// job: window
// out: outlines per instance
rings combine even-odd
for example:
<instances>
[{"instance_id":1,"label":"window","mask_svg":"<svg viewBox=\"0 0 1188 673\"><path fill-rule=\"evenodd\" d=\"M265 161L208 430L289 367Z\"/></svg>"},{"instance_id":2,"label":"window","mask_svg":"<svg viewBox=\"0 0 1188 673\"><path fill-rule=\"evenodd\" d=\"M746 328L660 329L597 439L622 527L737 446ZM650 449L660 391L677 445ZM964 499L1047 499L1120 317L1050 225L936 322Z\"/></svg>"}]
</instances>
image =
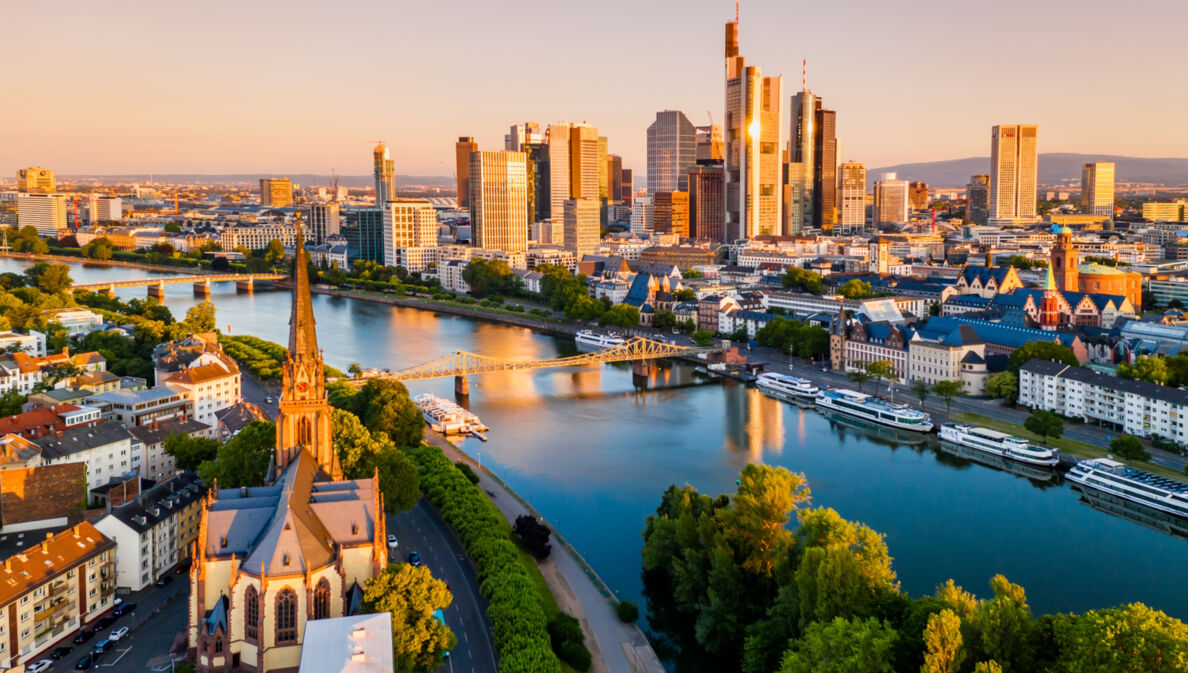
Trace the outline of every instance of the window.
<instances>
[{"instance_id":1,"label":"window","mask_svg":"<svg viewBox=\"0 0 1188 673\"><path fill-rule=\"evenodd\" d=\"M276 619L276 644L296 642L297 594L291 589L286 588L279 593L276 603L277 614Z\"/></svg>"},{"instance_id":2,"label":"window","mask_svg":"<svg viewBox=\"0 0 1188 673\"><path fill-rule=\"evenodd\" d=\"M214 651L217 654L222 653L223 649L223 643L221 637L220 638L216 638L215 642Z\"/></svg>"},{"instance_id":3,"label":"window","mask_svg":"<svg viewBox=\"0 0 1188 673\"><path fill-rule=\"evenodd\" d=\"M330 586L327 578L322 578L317 585L314 596L314 619L324 619L330 617Z\"/></svg>"},{"instance_id":4,"label":"window","mask_svg":"<svg viewBox=\"0 0 1188 673\"><path fill-rule=\"evenodd\" d=\"M254 641L258 640L259 606L259 599L257 589L253 586L249 586L245 595L245 634L247 639Z\"/></svg>"}]
</instances>

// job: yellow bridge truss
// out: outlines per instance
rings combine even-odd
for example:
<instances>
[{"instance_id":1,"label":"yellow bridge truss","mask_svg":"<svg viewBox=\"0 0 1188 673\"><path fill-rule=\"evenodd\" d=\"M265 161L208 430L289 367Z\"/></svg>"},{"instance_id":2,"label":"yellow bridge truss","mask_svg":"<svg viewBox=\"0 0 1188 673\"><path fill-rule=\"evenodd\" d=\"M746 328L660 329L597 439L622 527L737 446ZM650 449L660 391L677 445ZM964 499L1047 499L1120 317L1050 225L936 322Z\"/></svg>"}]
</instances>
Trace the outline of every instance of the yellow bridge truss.
<instances>
[{"instance_id":1,"label":"yellow bridge truss","mask_svg":"<svg viewBox=\"0 0 1188 673\"><path fill-rule=\"evenodd\" d=\"M422 364L381 376L390 379L407 381L498 372L574 366L613 362L637 361L678 356L685 356L716 351L717 347L693 347L672 345L641 337L635 337L620 345L598 351L566 357L536 360L510 360L485 356L464 351L457 351ZM372 377L349 380L350 384L361 385Z\"/></svg>"}]
</instances>

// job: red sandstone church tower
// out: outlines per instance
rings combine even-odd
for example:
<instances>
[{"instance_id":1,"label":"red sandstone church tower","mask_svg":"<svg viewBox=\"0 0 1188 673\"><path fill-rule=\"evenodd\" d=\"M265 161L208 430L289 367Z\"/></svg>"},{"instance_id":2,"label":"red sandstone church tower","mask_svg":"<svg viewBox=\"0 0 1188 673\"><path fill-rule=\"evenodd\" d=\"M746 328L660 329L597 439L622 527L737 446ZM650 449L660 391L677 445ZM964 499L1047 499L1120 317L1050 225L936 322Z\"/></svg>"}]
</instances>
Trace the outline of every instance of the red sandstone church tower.
<instances>
[{"instance_id":1,"label":"red sandstone church tower","mask_svg":"<svg viewBox=\"0 0 1188 673\"><path fill-rule=\"evenodd\" d=\"M1060 292L1056 284L1052 268L1049 266L1045 285L1041 301L1039 314L1041 330L1056 330L1059 325Z\"/></svg>"},{"instance_id":2,"label":"red sandstone church tower","mask_svg":"<svg viewBox=\"0 0 1188 673\"><path fill-rule=\"evenodd\" d=\"M1078 251L1072 244L1072 231L1066 226L1054 224L1051 231L1057 238L1057 242L1050 255L1050 270L1055 274L1056 286L1060 291L1069 292L1077 292L1081 291L1078 285L1079 262Z\"/></svg>"}]
</instances>

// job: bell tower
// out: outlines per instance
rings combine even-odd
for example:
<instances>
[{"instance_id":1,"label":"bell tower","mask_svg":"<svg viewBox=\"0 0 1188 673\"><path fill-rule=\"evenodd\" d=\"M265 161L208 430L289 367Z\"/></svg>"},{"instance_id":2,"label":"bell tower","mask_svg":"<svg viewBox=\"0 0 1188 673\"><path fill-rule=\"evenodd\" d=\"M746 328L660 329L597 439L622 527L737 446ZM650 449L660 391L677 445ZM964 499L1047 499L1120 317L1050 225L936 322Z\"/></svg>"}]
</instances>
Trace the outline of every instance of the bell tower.
<instances>
[{"instance_id":1,"label":"bell tower","mask_svg":"<svg viewBox=\"0 0 1188 673\"><path fill-rule=\"evenodd\" d=\"M275 463L278 477L303 451L308 451L319 466L319 477L341 481L342 474L337 455L331 443L331 423L332 411L325 389L324 367L322 353L318 348L309 285L307 258L304 248L300 217L298 215L296 248L292 278L292 301L288 353L283 364L282 391L276 423L276 448Z\"/></svg>"},{"instance_id":2,"label":"bell tower","mask_svg":"<svg viewBox=\"0 0 1188 673\"><path fill-rule=\"evenodd\" d=\"M1055 276L1057 289L1066 292L1078 292L1078 250L1072 245L1072 232L1068 227L1054 224L1051 232L1056 235L1057 241L1051 253L1050 267Z\"/></svg>"}]
</instances>

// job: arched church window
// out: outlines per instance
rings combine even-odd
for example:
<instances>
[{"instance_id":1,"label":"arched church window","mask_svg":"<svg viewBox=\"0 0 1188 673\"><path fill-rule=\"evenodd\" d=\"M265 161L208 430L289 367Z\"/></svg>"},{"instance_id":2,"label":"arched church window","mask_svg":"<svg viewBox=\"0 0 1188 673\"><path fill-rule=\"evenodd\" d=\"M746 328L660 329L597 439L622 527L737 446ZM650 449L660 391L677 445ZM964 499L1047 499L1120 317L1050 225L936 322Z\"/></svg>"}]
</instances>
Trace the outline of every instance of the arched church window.
<instances>
[{"instance_id":1,"label":"arched church window","mask_svg":"<svg viewBox=\"0 0 1188 673\"><path fill-rule=\"evenodd\" d=\"M297 430L297 441L300 446L308 446L311 442L311 426L309 418L303 417L298 419Z\"/></svg>"},{"instance_id":2,"label":"arched church window","mask_svg":"<svg viewBox=\"0 0 1188 673\"><path fill-rule=\"evenodd\" d=\"M276 605L277 609L276 622L276 643L279 644L296 642L297 636L297 594L291 589L287 588L278 593Z\"/></svg>"},{"instance_id":3,"label":"arched church window","mask_svg":"<svg viewBox=\"0 0 1188 673\"><path fill-rule=\"evenodd\" d=\"M322 578L318 583L315 590L314 601L314 619L324 619L330 617L330 584L326 578Z\"/></svg>"},{"instance_id":4,"label":"arched church window","mask_svg":"<svg viewBox=\"0 0 1188 673\"><path fill-rule=\"evenodd\" d=\"M254 641L258 639L259 613L259 598L257 590L254 586L249 586L245 595L245 635L247 639Z\"/></svg>"}]
</instances>

